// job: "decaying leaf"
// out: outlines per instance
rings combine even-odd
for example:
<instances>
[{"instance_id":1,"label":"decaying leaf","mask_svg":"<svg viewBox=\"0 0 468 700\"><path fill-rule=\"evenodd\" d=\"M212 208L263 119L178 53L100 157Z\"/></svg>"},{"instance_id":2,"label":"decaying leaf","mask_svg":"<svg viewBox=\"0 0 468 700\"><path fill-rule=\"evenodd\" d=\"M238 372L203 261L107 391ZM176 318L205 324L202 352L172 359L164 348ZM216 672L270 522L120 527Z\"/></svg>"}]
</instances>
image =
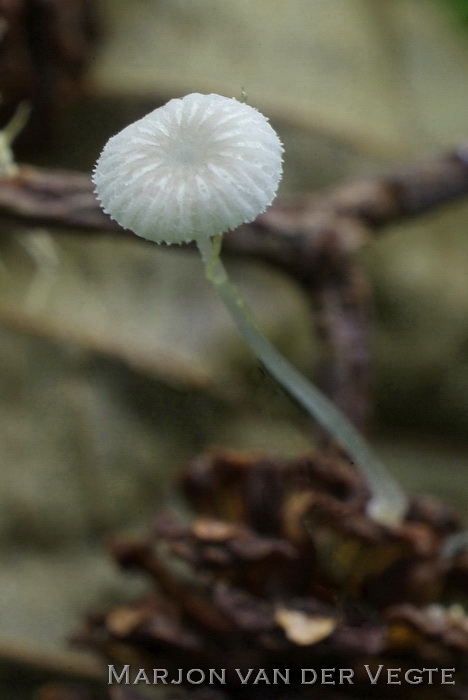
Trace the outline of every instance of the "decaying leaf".
<instances>
[{"instance_id":1,"label":"decaying leaf","mask_svg":"<svg viewBox=\"0 0 468 700\"><path fill-rule=\"evenodd\" d=\"M275 620L284 631L289 640L301 646L310 646L327 638L337 628L337 620L332 618L322 617L313 617L299 611L286 608L279 608L275 614Z\"/></svg>"},{"instance_id":2,"label":"decaying leaf","mask_svg":"<svg viewBox=\"0 0 468 700\"><path fill-rule=\"evenodd\" d=\"M365 507L366 491L357 474L340 458L328 459L326 471L318 454L282 463L264 455L218 451L194 459L182 478L183 491L198 513L192 523L166 511L157 514L147 539L137 543L119 537L112 549L121 565L148 573L157 592L129 607L121 607L90 618L75 640L111 660L131 658L138 667L190 669L194 659L186 656L189 648L196 654L197 669L225 668L226 683L210 688L220 699L238 697L239 677L235 670L244 667L262 669L266 675L277 667L287 668L299 678L301 668L341 667L346 658L346 667L355 672L353 688L365 692L366 679L361 672L365 663L386 664L423 665L429 657L435 665L456 667L458 687L462 689L468 667L468 621L457 601L456 582L465 581L461 558L447 559L443 552L444 539L459 527L452 513L436 502L413 498L408 519L395 529L378 526L367 518ZM268 697L293 699L310 698L310 690L296 680L288 686L287 696L275 685L269 686ZM256 684L249 697L263 699L262 690ZM452 603L444 607L439 601L449 596ZM448 697L442 685L438 698ZM190 688L181 684L182 698ZM347 695L346 687L333 699ZM262 497L268 487L271 499ZM406 697L414 698L411 686Z\"/></svg>"}]
</instances>

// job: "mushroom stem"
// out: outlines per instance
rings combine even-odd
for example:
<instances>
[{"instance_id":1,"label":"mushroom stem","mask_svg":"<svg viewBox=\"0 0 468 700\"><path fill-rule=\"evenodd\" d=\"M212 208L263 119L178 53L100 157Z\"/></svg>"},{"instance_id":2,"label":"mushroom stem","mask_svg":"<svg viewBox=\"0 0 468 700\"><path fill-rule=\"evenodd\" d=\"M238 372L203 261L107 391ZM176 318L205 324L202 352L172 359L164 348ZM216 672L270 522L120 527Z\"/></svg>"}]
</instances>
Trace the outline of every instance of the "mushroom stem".
<instances>
[{"instance_id":1,"label":"mushroom stem","mask_svg":"<svg viewBox=\"0 0 468 700\"><path fill-rule=\"evenodd\" d=\"M261 333L249 308L237 289L229 280L227 272L220 258L222 236L216 236L212 239L200 237L197 242L205 267L206 277L215 287L246 343L268 371L293 398L297 400L310 415L315 420L335 438L348 455L352 462L361 470L371 491L371 497L367 506L367 514L378 523L388 526L395 526L403 520L407 505L406 499L399 486L357 430L340 410L281 355Z\"/></svg>"}]
</instances>

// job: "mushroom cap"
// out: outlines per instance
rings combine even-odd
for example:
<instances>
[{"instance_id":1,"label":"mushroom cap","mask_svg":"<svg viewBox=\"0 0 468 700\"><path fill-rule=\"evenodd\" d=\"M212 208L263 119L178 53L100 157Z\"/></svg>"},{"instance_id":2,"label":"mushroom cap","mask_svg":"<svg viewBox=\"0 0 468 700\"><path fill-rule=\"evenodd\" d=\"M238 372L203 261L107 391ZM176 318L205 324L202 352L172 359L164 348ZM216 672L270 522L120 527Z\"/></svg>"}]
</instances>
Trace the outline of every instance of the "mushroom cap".
<instances>
[{"instance_id":1,"label":"mushroom cap","mask_svg":"<svg viewBox=\"0 0 468 700\"><path fill-rule=\"evenodd\" d=\"M147 239L160 243L182 243L222 233L254 219L267 208L274 198L282 172L282 144L266 118L254 108L234 99L214 94L204 95L195 93L171 101L125 128L107 142L97 162L93 175L97 195L104 211L122 226Z\"/></svg>"}]
</instances>

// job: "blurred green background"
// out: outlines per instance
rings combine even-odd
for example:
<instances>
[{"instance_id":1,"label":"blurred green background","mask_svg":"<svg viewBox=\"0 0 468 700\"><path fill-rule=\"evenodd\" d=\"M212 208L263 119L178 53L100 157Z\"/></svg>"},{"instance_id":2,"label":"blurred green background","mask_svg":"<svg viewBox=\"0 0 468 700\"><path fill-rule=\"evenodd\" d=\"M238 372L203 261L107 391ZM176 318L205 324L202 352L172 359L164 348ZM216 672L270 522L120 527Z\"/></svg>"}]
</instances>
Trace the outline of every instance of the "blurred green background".
<instances>
[{"instance_id":1,"label":"blurred green background","mask_svg":"<svg viewBox=\"0 0 468 700\"><path fill-rule=\"evenodd\" d=\"M458 16L461 21L464 22L468 21L468 2L465 0L449 0L449 4L453 5L454 10Z\"/></svg>"},{"instance_id":2,"label":"blurred green background","mask_svg":"<svg viewBox=\"0 0 468 700\"><path fill-rule=\"evenodd\" d=\"M259 370L203 279L199 262L190 252L150 247L133 238L119 239L98 232L92 236L2 222L0 329L0 445L0 543L4 564L0 572L0 648L41 647L57 653L85 610L127 594L130 584L101 553L104 535L119 528L143 529L155 507L172 499L170 476L193 454L212 445L261 449L292 455L308 448L309 440L300 416ZM103 36L91 59L83 95L61 115L43 149L22 148L21 157L36 164L90 171L106 139L125 124L174 96L196 91L238 96L246 89L249 103L266 112L286 145L285 172L280 198L377 173L459 144L468 137L468 107L465 81L468 70L467 2L421 0L263 0L101 0ZM409 490L437 495L465 512L468 489L466 458L468 414L468 201L387 231L360 254L373 286L375 302L376 425L374 443L389 467ZM260 264L234 261L229 266L271 338L299 366L310 373L316 348L306 302L292 281ZM5 685L11 678L11 665L7 665Z\"/></svg>"}]
</instances>

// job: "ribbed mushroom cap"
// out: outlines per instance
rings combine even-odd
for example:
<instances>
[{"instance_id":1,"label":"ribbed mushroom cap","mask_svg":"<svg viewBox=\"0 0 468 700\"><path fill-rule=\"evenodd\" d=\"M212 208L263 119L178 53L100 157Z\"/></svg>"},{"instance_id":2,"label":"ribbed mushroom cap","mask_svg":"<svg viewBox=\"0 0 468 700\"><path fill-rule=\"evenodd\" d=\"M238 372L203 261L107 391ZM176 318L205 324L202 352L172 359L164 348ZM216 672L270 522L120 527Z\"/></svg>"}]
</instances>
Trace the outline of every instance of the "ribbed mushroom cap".
<instances>
[{"instance_id":1,"label":"ribbed mushroom cap","mask_svg":"<svg viewBox=\"0 0 468 700\"><path fill-rule=\"evenodd\" d=\"M97 195L104 210L122 226L145 238L160 243L181 243L219 234L255 219L273 201L282 173L282 146L276 133L262 114L255 109L234 99L213 94L205 95L195 93L169 102L121 131L107 142L96 165L93 175Z\"/></svg>"}]
</instances>

